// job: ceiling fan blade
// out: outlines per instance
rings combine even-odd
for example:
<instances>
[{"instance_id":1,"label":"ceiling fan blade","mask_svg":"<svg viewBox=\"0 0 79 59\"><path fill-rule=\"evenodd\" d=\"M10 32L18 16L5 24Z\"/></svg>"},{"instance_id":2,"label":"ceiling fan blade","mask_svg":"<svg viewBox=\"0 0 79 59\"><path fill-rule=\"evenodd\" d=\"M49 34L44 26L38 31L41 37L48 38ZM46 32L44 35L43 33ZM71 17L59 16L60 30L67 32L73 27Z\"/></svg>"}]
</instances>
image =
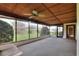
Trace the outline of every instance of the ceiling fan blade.
<instances>
[{"instance_id":1,"label":"ceiling fan blade","mask_svg":"<svg viewBox=\"0 0 79 59\"><path fill-rule=\"evenodd\" d=\"M38 17L47 17L44 15L38 15Z\"/></svg>"},{"instance_id":2,"label":"ceiling fan blade","mask_svg":"<svg viewBox=\"0 0 79 59\"><path fill-rule=\"evenodd\" d=\"M25 14L23 15L31 16L33 14Z\"/></svg>"}]
</instances>

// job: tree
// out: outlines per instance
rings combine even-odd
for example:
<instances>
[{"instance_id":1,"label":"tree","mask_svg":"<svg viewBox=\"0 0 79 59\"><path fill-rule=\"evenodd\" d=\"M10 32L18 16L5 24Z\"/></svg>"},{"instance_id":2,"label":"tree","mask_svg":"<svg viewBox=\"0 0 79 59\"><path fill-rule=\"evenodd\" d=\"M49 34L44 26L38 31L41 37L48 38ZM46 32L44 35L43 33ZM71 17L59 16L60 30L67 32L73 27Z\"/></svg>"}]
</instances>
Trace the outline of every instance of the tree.
<instances>
[{"instance_id":1,"label":"tree","mask_svg":"<svg viewBox=\"0 0 79 59\"><path fill-rule=\"evenodd\" d=\"M41 30L41 32L40 36L50 35L49 29L47 27L43 27Z\"/></svg>"},{"instance_id":2,"label":"tree","mask_svg":"<svg viewBox=\"0 0 79 59\"><path fill-rule=\"evenodd\" d=\"M13 41L14 32L13 31L13 27L9 24L5 22L0 20L0 43Z\"/></svg>"}]
</instances>

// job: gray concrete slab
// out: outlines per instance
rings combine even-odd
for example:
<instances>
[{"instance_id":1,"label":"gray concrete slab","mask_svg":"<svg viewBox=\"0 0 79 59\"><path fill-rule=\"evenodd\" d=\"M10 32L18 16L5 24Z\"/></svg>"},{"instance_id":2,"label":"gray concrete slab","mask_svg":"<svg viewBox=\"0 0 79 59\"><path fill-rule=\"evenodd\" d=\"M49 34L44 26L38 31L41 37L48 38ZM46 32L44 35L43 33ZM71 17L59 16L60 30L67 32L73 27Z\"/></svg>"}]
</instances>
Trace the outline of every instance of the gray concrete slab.
<instances>
[{"instance_id":1,"label":"gray concrete slab","mask_svg":"<svg viewBox=\"0 0 79 59\"><path fill-rule=\"evenodd\" d=\"M71 40L59 38L51 37L49 38L48 38L35 42L21 46L19 48L22 52L23 50L23 55L21 56L75 56L76 54L76 44L75 40Z\"/></svg>"}]
</instances>

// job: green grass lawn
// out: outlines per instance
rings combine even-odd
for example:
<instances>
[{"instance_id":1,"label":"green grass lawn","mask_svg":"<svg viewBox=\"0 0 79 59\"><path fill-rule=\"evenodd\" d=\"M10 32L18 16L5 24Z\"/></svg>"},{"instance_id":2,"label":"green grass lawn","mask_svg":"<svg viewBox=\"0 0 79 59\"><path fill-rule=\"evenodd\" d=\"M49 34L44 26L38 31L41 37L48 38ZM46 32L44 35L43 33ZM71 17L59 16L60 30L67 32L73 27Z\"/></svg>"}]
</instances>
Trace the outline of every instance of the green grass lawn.
<instances>
[{"instance_id":1,"label":"green grass lawn","mask_svg":"<svg viewBox=\"0 0 79 59\"><path fill-rule=\"evenodd\" d=\"M28 31L25 31L25 32L21 34L17 34L17 41L28 40L30 40L31 38L37 38L37 30L33 30L30 34L30 39L29 38L29 36ZM50 33L52 36L56 36L56 32L52 32ZM38 34L38 37L40 37L40 31ZM13 41L15 42L15 38Z\"/></svg>"},{"instance_id":2,"label":"green grass lawn","mask_svg":"<svg viewBox=\"0 0 79 59\"><path fill-rule=\"evenodd\" d=\"M26 33L18 34L17 35L17 41L28 40L29 40L29 36L28 32L24 32ZM30 33L30 38L36 38L37 36L37 31L32 31L32 33Z\"/></svg>"},{"instance_id":3,"label":"green grass lawn","mask_svg":"<svg viewBox=\"0 0 79 59\"><path fill-rule=\"evenodd\" d=\"M26 33L18 34L17 35L17 41L27 40L31 40L29 38L29 36L28 32L24 32ZM37 38L37 31L32 31L32 33L30 33L30 38ZM52 37L53 36L56 36L56 32L51 32ZM40 37L40 33L38 33L38 37ZM12 41L15 42L15 39Z\"/></svg>"},{"instance_id":4,"label":"green grass lawn","mask_svg":"<svg viewBox=\"0 0 79 59\"><path fill-rule=\"evenodd\" d=\"M29 37L28 33L23 33L25 34L17 34L17 41L26 40L30 39L29 38Z\"/></svg>"},{"instance_id":5,"label":"green grass lawn","mask_svg":"<svg viewBox=\"0 0 79 59\"><path fill-rule=\"evenodd\" d=\"M49 33L53 36L56 36L56 32L51 32Z\"/></svg>"},{"instance_id":6,"label":"green grass lawn","mask_svg":"<svg viewBox=\"0 0 79 59\"><path fill-rule=\"evenodd\" d=\"M19 34L17 32L17 41L20 41L25 40L29 40L29 35L27 31L23 32L25 33ZM35 30L36 31L33 30L30 34L30 38L37 38L37 31ZM14 37L13 42L15 42L16 41L15 38L15 34Z\"/></svg>"}]
</instances>

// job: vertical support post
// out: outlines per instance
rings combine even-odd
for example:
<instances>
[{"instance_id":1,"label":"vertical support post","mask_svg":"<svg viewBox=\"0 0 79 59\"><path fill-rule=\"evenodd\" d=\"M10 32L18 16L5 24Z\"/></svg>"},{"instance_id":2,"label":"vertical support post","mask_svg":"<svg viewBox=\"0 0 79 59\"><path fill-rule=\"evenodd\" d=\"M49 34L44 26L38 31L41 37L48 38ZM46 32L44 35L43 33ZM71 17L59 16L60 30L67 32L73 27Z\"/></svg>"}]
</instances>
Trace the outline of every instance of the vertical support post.
<instances>
[{"instance_id":1,"label":"vertical support post","mask_svg":"<svg viewBox=\"0 0 79 59\"><path fill-rule=\"evenodd\" d=\"M17 18L15 21L15 42L17 42Z\"/></svg>"},{"instance_id":2,"label":"vertical support post","mask_svg":"<svg viewBox=\"0 0 79 59\"><path fill-rule=\"evenodd\" d=\"M63 27L62 38L64 35L64 23L62 26Z\"/></svg>"},{"instance_id":3,"label":"vertical support post","mask_svg":"<svg viewBox=\"0 0 79 59\"><path fill-rule=\"evenodd\" d=\"M30 38L30 22L28 22L28 28L29 40Z\"/></svg>"},{"instance_id":4,"label":"vertical support post","mask_svg":"<svg viewBox=\"0 0 79 59\"><path fill-rule=\"evenodd\" d=\"M49 27L49 36L50 34L50 25Z\"/></svg>"},{"instance_id":5,"label":"vertical support post","mask_svg":"<svg viewBox=\"0 0 79 59\"><path fill-rule=\"evenodd\" d=\"M37 25L37 39L38 37L38 23Z\"/></svg>"},{"instance_id":6,"label":"vertical support post","mask_svg":"<svg viewBox=\"0 0 79 59\"><path fill-rule=\"evenodd\" d=\"M57 32L56 30L57 34L56 36L58 37L58 24L57 26Z\"/></svg>"}]
</instances>

